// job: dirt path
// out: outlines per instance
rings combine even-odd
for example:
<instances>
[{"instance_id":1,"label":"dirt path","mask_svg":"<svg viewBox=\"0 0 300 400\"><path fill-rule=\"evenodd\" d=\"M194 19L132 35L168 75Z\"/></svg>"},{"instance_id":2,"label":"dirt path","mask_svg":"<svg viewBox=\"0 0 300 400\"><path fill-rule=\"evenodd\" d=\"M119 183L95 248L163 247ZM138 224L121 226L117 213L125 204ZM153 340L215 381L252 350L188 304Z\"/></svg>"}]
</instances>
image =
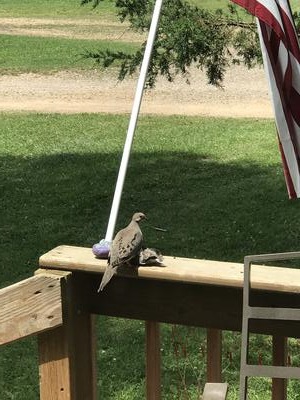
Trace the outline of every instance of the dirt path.
<instances>
[{"instance_id":1,"label":"dirt path","mask_svg":"<svg viewBox=\"0 0 300 400\"><path fill-rule=\"evenodd\" d=\"M125 23L121 25L117 18L108 20L102 19L92 20L94 19L82 19L58 18L54 19L46 18L0 18L0 34L35 36L46 37L58 37L74 39L99 40L108 40L130 42L143 42L144 36L129 30L129 25Z\"/></svg>"},{"instance_id":2,"label":"dirt path","mask_svg":"<svg viewBox=\"0 0 300 400\"><path fill-rule=\"evenodd\" d=\"M15 76L11 75L0 75L0 111L24 111L70 113L90 112L129 113L131 109L136 85L137 76L118 83L116 75L111 72L103 74L93 71L77 74L69 72L62 72L51 75L23 74ZM197 115L237 117L272 117L272 111L265 77L262 69L247 70L246 68L235 66L228 71L224 84L224 89L219 89L206 84L207 80L204 73L196 69L191 70L191 84L187 85L183 78L178 77L174 83L169 83L163 79L159 79L155 89L145 93L141 109L141 113ZM114 35L119 35L120 40L142 40L114 22L79 20L74 25L74 20L59 19L51 20L44 19L0 18L0 33L11 34L27 34L43 36L53 36L74 37L74 33L85 38L109 38L109 32Z\"/></svg>"},{"instance_id":3,"label":"dirt path","mask_svg":"<svg viewBox=\"0 0 300 400\"><path fill-rule=\"evenodd\" d=\"M128 79L122 82L118 82L116 76L111 74L100 75L96 73L77 74L66 72L62 72L52 75L25 74L14 76L8 75L0 76L0 110L9 111L28 111L70 113L91 112L130 113L136 85L136 77ZM191 84L187 85L183 79L179 78L173 83L168 83L163 79L159 79L156 88L145 93L141 109L141 113L195 115L239 117L272 117L270 101L263 71L259 69L249 71L240 67L234 67L228 73L224 83L224 89L219 89L206 84L206 77L197 70L192 73Z\"/></svg>"}]
</instances>

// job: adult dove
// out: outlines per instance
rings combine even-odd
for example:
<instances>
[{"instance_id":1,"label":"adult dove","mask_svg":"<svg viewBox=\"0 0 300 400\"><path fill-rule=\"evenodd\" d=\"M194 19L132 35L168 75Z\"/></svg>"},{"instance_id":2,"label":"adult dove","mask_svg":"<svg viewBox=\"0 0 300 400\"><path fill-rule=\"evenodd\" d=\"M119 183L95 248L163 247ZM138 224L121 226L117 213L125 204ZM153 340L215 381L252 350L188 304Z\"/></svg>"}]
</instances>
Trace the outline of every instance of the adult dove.
<instances>
[{"instance_id":1,"label":"adult dove","mask_svg":"<svg viewBox=\"0 0 300 400\"><path fill-rule=\"evenodd\" d=\"M142 248L143 240L143 235L139 226L139 222L147 218L143 213L139 212L134 214L130 223L124 228L119 231L116 235L112 243L109 254L108 259L108 263L106 269L99 287L98 292L103 290L103 289L111 279L117 271L118 267L122 266L126 264L135 259L138 260L140 252Z\"/></svg>"}]
</instances>

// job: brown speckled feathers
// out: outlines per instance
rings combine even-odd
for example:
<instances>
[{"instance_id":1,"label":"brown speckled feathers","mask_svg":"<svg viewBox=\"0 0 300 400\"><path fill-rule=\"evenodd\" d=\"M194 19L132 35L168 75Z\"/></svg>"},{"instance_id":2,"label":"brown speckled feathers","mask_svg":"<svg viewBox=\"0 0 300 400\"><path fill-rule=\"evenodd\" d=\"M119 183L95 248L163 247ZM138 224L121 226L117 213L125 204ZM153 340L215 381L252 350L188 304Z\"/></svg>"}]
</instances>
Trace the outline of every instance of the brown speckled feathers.
<instances>
[{"instance_id":1,"label":"brown speckled feathers","mask_svg":"<svg viewBox=\"0 0 300 400\"><path fill-rule=\"evenodd\" d=\"M110 280L117 271L118 267L127 263L138 256L141 250L143 242L143 235L139 226L139 222L146 218L143 213L135 213L133 216L131 221L128 226L118 232L115 237L113 241L111 246L108 260L108 264L104 274L98 291L102 291L105 286Z\"/></svg>"}]
</instances>

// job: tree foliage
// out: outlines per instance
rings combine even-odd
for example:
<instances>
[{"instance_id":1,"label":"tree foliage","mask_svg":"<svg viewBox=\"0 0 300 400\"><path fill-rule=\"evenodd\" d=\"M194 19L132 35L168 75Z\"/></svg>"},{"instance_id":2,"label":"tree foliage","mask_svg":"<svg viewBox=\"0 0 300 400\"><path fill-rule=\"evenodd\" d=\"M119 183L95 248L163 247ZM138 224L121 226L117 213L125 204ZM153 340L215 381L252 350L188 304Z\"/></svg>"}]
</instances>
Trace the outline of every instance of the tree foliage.
<instances>
[{"instance_id":1,"label":"tree foliage","mask_svg":"<svg viewBox=\"0 0 300 400\"><path fill-rule=\"evenodd\" d=\"M165 0L163 6L157 35L148 72L147 86L153 87L159 74L165 76L169 81L173 81L175 76L180 73L184 75L188 81L188 70L192 64L206 71L208 82L215 85L221 85L226 70L230 64L244 64L250 68L262 62L259 42L255 19L249 15L245 18L245 11L229 2L227 13L220 9L213 11L206 10L190 4L184 0ZM149 30L155 0L114 0L121 22L128 21L131 29L140 32ZM134 54L110 51L88 52L85 56L92 58L103 67L109 67L117 61L120 65L119 79L123 79L137 70L141 63L146 43L143 43L140 49ZM92 3L94 8L103 0L83 0L82 3ZM296 26L300 16L295 14Z\"/></svg>"}]
</instances>

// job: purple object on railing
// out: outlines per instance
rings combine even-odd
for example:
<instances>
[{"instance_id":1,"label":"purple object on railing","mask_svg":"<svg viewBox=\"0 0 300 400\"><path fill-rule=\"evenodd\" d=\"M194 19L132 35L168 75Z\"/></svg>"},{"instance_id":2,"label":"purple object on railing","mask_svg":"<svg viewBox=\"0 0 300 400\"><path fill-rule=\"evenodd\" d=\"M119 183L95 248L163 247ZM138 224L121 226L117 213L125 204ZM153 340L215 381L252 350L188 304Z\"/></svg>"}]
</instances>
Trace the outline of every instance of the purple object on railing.
<instances>
[{"instance_id":1,"label":"purple object on railing","mask_svg":"<svg viewBox=\"0 0 300 400\"><path fill-rule=\"evenodd\" d=\"M100 242L93 245L92 250L93 253L97 258L106 259L108 258L108 256L110 249L111 242L107 241L104 239L103 238Z\"/></svg>"}]
</instances>

